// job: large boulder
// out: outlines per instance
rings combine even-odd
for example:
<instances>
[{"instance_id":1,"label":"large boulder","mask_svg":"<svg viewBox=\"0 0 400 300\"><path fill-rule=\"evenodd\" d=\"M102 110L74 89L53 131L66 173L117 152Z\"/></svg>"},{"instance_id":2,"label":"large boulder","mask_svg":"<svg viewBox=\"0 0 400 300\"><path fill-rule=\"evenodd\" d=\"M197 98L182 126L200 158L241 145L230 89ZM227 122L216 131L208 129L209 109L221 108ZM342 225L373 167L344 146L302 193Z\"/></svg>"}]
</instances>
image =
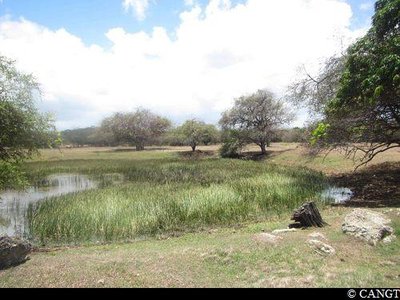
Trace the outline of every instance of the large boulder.
<instances>
[{"instance_id":1,"label":"large boulder","mask_svg":"<svg viewBox=\"0 0 400 300\"><path fill-rule=\"evenodd\" d=\"M28 254L32 251L33 247L30 243L23 240L7 237L9 236L0 237L0 270L4 269L24 263L28 258Z\"/></svg>"},{"instance_id":2,"label":"large boulder","mask_svg":"<svg viewBox=\"0 0 400 300\"><path fill-rule=\"evenodd\" d=\"M392 227L388 226L392 220L386 218L383 214L365 209L355 209L354 211L345 217L345 220L342 226L342 231L347 234L352 235L367 242L371 245L376 245L380 241L388 237L393 235L394 231Z\"/></svg>"}]
</instances>

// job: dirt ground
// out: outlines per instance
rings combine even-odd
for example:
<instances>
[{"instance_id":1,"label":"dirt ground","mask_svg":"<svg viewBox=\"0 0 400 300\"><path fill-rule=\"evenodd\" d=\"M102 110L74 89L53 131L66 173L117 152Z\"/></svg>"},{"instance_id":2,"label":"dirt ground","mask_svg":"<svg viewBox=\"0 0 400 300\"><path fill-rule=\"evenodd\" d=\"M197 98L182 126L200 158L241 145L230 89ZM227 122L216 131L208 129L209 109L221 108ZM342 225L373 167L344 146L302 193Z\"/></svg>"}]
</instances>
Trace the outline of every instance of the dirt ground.
<instances>
[{"instance_id":1,"label":"dirt ground","mask_svg":"<svg viewBox=\"0 0 400 300\"><path fill-rule=\"evenodd\" d=\"M354 197L346 204L347 206L366 207L400 207L400 162L388 162L377 165L373 165L359 171L338 175L333 175L331 178L332 182L336 185L350 188L354 193Z\"/></svg>"}]
</instances>

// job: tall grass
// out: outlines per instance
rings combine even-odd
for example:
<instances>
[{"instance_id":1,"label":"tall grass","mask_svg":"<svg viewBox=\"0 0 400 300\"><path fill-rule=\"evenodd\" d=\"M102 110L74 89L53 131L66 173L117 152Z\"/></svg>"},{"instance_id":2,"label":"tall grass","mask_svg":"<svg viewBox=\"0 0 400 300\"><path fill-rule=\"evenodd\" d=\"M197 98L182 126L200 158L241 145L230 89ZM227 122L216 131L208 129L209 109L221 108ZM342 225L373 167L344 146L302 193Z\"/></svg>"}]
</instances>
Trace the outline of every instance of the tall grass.
<instances>
[{"instance_id":1,"label":"tall grass","mask_svg":"<svg viewBox=\"0 0 400 300\"><path fill-rule=\"evenodd\" d=\"M127 181L123 184L50 199L30 208L29 217L31 236L43 243L74 243L100 241L130 240L142 235L152 235L166 232L192 230L206 226L228 225L253 220L264 219L270 215L279 214L293 209L322 190L325 184L324 176L320 173L300 168L282 167L261 162L215 159L204 159L192 161L185 161L172 157L159 159L135 161L121 160L51 162L46 168L39 163L29 166L33 178L44 175L49 172L77 172L91 174L122 173Z\"/></svg>"}]
</instances>

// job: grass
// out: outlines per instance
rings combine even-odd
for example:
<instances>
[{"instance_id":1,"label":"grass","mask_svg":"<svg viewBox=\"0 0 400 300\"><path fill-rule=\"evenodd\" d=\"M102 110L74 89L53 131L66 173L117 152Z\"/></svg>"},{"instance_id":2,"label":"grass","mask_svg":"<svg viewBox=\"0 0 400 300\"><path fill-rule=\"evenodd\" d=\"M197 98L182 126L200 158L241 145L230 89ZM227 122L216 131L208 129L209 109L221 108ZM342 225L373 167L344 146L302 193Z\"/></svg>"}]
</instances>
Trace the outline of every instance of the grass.
<instances>
[{"instance_id":1,"label":"grass","mask_svg":"<svg viewBox=\"0 0 400 300\"><path fill-rule=\"evenodd\" d=\"M172 287L271 287L275 288L296 287L341 287L354 288L377 287L398 287L400 255L400 238L389 245L380 245L373 247L350 236L341 233L340 227L345 215L352 210L348 208L332 208L327 207L320 210L330 225L322 229L311 229L283 235L283 240L275 246L256 242L253 237L262 231L269 232L274 229L286 227L289 215L274 218L267 222L250 223L240 228L222 228L187 234L177 237L164 237L143 240L132 243L116 243L104 245L64 248L48 252L39 252L31 255L31 260L18 267L0 272L0 287ZM309 234L317 230L327 237L328 243L336 249L336 256L323 257L312 251L306 243ZM400 228L400 217L394 212L389 215L397 232Z\"/></svg>"},{"instance_id":2,"label":"grass","mask_svg":"<svg viewBox=\"0 0 400 300\"><path fill-rule=\"evenodd\" d=\"M179 158L162 156L158 159L140 160L112 159L79 161L56 161L42 166L41 162L32 163L28 167L33 178L49 173L60 172L95 174L122 173L126 180L124 184L51 199L32 207L29 215L32 238L43 244L63 244L131 240L144 235L152 235L173 232L192 231L204 227L235 224L250 221L264 220L270 216L293 210L306 200L312 198L327 185L322 174L308 169L287 167L250 161L228 160L214 158L184 161Z\"/></svg>"},{"instance_id":3,"label":"grass","mask_svg":"<svg viewBox=\"0 0 400 300\"><path fill-rule=\"evenodd\" d=\"M260 162L221 160L214 157L196 160L184 159L176 152L189 149L174 148L140 153L110 149L77 149L61 152L50 150L43 151L43 156L27 164L25 170L33 181L53 173L84 173L93 176L108 173L123 173L127 181L122 184L50 200L40 206L32 217L39 230L38 238L48 245L71 243L79 244L46 249L32 254L28 263L0 272L0 288L15 287L348 287L398 287L400 258L400 238L388 245L380 244L374 247L341 232L344 217L353 209L342 207L319 206L322 216L331 225L320 229L311 229L283 235L283 239L276 246L257 242L254 235L287 227L291 215L290 208L310 197L324 185L324 174L350 172L354 165L335 153L312 160L304 155L303 150L295 145L274 144L269 159ZM335 256L323 257L311 250L306 242L310 233L315 231L323 233L336 251ZM387 212L397 236L400 236L400 209L394 208ZM399 150L393 150L380 156L374 163L400 160ZM114 242L94 244L97 240ZM133 243L123 242L136 236ZM215 150L212 146L200 150ZM385 213L387 209L374 209Z\"/></svg>"}]
</instances>

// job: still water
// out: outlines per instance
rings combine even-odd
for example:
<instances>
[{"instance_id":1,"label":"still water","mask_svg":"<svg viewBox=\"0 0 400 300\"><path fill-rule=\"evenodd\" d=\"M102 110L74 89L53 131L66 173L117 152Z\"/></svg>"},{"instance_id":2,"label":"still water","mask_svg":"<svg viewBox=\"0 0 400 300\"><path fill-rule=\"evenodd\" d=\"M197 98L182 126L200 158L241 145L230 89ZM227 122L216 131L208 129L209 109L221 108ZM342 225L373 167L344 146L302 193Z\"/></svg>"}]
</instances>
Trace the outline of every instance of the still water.
<instances>
[{"instance_id":1,"label":"still water","mask_svg":"<svg viewBox=\"0 0 400 300\"><path fill-rule=\"evenodd\" d=\"M349 188L335 187L329 187L329 188L323 191L321 195L322 200L325 201L337 204L342 204L348 201L352 198L354 194Z\"/></svg>"},{"instance_id":2,"label":"still water","mask_svg":"<svg viewBox=\"0 0 400 300\"><path fill-rule=\"evenodd\" d=\"M58 174L47 177L35 186L29 188L23 191L10 191L0 192L0 236L3 235L24 237L28 232L27 220L26 216L28 210L29 204L39 202L49 198L98 188L107 184L114 184L122 181L121 175L117 174L112 174L104 176L101 180L95 180L85 175L73 174Z\"/></svg>"}]
</instances>

